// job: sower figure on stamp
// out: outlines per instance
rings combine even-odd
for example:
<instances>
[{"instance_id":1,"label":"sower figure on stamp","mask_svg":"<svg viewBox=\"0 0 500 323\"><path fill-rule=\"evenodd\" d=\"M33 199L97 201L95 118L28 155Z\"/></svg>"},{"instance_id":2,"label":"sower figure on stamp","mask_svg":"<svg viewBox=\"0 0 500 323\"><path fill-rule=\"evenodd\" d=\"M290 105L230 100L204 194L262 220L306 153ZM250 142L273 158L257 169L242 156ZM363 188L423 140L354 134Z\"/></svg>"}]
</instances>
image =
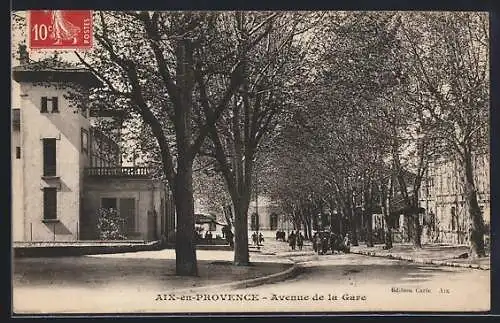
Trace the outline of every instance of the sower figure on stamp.
<instances>
[{"instance_id":1,"label":"sower figure on stamp","mask_svg":"<svg viewBox=\"0 0 500 323\"><path fill-rule=\"evenodd\" d=\"M66 19L63 14L62 10L53 10L51 14L52 18L52 24L53 32L51 36L55 41L57 45L61 44L63 40L72 40L72 44L77 44L77 36L80 32L80 28L76 26Z\"/></svg>"}]
</instances>

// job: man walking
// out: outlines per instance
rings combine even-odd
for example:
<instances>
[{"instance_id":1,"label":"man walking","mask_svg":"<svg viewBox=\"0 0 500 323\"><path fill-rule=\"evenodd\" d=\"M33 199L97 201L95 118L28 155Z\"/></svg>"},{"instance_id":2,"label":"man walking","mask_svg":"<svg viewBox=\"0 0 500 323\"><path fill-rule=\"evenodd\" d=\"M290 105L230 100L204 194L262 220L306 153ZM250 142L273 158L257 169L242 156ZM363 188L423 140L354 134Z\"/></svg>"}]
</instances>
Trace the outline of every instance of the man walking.
<instances>
[{"instance_id":1,"label":"man walking","mask_svg":"<svg viewBox=\"0 0 500 323\"><path fill-rule=\"evenodd\" d=\"M301 232L299 230L297 237L297 245L300 251L301 251L303 246L304 238Z\"/></svg>"},{"instance_id":2,"label":"man walking","mask_svg":"<svg viewBox=\"0 0 500 323\"><path fill-rule=\"evenodd\" d=\"M296 244L296 236L293 230L289 235L289 244L292 250L295 250Z\"/></svg>"}]
</instances>

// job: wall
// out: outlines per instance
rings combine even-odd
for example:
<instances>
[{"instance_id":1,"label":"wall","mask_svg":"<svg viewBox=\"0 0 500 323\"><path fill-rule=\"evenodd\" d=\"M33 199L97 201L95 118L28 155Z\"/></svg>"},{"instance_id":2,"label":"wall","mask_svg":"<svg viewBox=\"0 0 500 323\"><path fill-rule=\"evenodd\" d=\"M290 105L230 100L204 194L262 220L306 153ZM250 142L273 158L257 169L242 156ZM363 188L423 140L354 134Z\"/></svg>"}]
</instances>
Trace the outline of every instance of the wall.
<instances>
[{"instance_id":1,"label":"wall","mask_svg":"<svg viewBox=\"0 0 500 323\"><path fill-rule=\"evenodd\" d=\"M259 230L271 230L271 214L274 213L278 214L278 229L279 227L280 219L279 215L281 214L280 210L265 196L258 196L257 207L258 205L259 225ZM248 211L248 227L250 231L251 229L252 214L256 213L256 204L254 198L250 203Z\"/></svg>"},{"instance_id":2,"label":"wall","mask_svg":"<svg viewBox=\"0 0 500 323\"><path fill-rule=\"evenodd\" d=\"M424 228L423 240L426 242L437 242L457 244L469 244L469 236L470 218L467 205L465 201L463 189L462 175L459 163L451 160L447 160L431 165L428 175L429 180L423 183L420 198L420 205L425 208L433 219L433 224ZM483 218L486 224L490 224L490 181L489 174L490 170L489 161L489 154L476 154L474 162L475 183L478 194L478 199L479 205L483 210ZM452 208L455 208L455 220L452 220Z\"/></svg>"},{"instance_id":3,"label":"wall","mask_svg":"<svg viewBox=\"0 0 500 323\"><path fill-rule=\"evenodd\" d=\"M64 98L65 90L58 88L53 84L49 86L42 86L29 83L21 83L20 87L21 91L20 105L23 122L22 141L23 185L24 189L23 200L23 212L25 221L24 230L24 240L42 241L47 240L74 240L78 239L79 225L80 197L81 188L80 184L81 170L84 166L85 158L81 156L81 127L88 128L89 124L87 119L73 109L68 101ZM43 180L43 138L57 138L57 179ZM57 200L57 213L59 222L43 223L43 187L58 187ZM41 96L58 96L59 113L40 113ZM49 101L49 111L51 111L51 105Z\"/></svg>"},{"instance_id":4,"label":"wall","mask_svg":"<svg viewBox=\"0 0 500 323\"><path fill-rule=\"evenodd\" d=\"M122 177L114 178L102 176L103 177L89 177L84 180L84 213L82 217L82 222L84 226L82 233L82 239L98 239L96 230L97 226L96 212L101 206L101 199L106 197L113 198L134 198L136 211L135 216L135 228L136 234L128 237L132 239L151 240L160 238L161 234L161 230L160 223L166 223L164 217L162 221L160 210L161 208L161 197L165 198L165 191L164 186L149 179L128 177ZM153 217L153 211L156 211L157 216ZM151 222L156 219L156 226Z\"/></svg>"},{"instance_id":5,"label":"wall","mask_svg":"<svg viewBox=\"0 0 500 323\"><path fill-rule=\"evenodd\" d=\"M24 109L21 109L20 100L19 84L15 82L11 82L13 86L12 91L12 103L11 110L16 108L20 109L21 117L21 131L14 131L11 127L11 151L12 171L11 175L12 179L11 184L11 194L12 202L11 200L12 217L11 215L12 223L12 237L13 241L23 241L25 236L25 226L23 200L23 169L24 149L22 149L22 130L24 130L25 124L24 118L22 114ZM16 159L16 148L17 146L21 147L21 159Z\"/></svg>"}]
</instances>

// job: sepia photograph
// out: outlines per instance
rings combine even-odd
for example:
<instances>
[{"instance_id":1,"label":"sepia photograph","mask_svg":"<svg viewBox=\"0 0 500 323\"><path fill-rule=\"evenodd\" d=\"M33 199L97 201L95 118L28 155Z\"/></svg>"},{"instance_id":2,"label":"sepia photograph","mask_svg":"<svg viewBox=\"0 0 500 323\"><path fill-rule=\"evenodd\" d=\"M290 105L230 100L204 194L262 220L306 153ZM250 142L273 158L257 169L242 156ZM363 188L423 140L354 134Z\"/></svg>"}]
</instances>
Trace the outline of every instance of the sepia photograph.
<instances>
[{"instance_id":1,"label":"sepia photograph","mask_svg":"<svg viewBox=\"0 0 500 323\"><path fill-rule=\"evenodd\" d=\"M28 10L11 12L11 157L12 315L164 313L168 314L287 313L460 312L483 313L490 312L490 16L488 12L450 11L150 11Z\"/></svg>"}]
</instances>

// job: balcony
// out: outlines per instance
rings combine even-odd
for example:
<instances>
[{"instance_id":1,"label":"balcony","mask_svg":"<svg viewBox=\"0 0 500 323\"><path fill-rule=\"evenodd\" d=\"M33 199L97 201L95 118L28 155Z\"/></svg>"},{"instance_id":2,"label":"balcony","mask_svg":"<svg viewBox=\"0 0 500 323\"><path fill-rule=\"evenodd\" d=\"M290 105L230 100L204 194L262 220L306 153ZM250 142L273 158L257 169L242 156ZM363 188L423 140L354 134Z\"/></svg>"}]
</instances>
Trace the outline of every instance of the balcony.
<instances>
[{"instance_id":1,"label":"balcony","mask_svg":"<svg viewBox=\"0 0 500 323\"><path fill-rule=\"evenodd\" d=\"M150 176L150 169L147 167L90 167L85 169L85 175L91 177L96 177L94 176L103 177L139 177L146 178Z\"/></svg>"}]
</instances>

